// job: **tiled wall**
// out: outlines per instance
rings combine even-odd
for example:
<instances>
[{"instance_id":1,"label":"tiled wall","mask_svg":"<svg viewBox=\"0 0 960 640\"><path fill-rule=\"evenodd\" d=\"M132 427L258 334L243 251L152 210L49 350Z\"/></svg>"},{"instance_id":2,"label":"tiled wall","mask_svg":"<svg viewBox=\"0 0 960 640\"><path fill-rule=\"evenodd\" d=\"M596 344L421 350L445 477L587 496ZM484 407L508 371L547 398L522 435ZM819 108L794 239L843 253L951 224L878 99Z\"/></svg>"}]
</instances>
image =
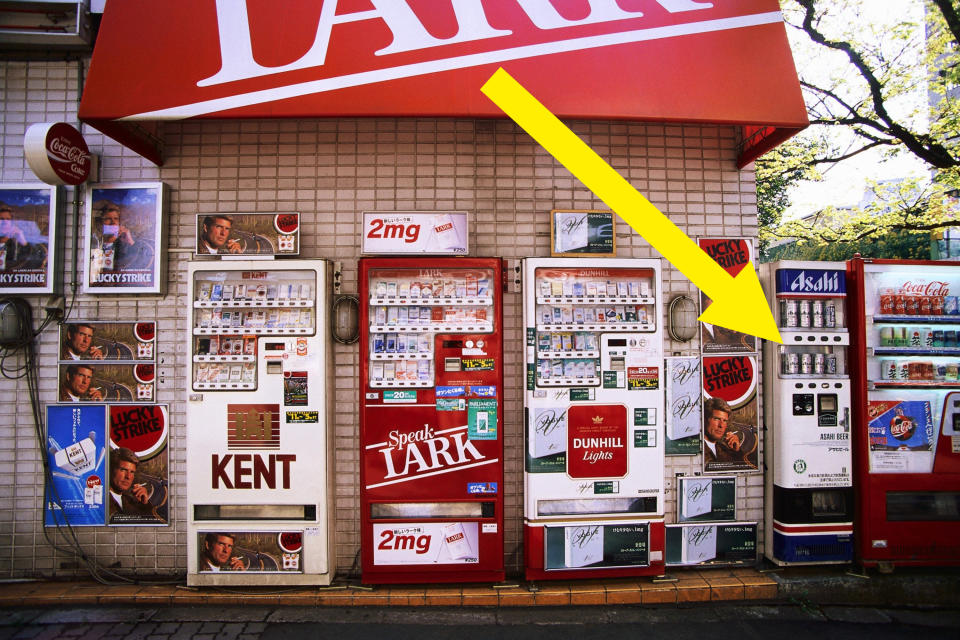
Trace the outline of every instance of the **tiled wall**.
<instances>
[{"instance_id":1,"label":"tiled wall","mask_svg":"<svg viewBox=\"0 0 960 640\"><path fill-rule=\"evenodd\" d=\"M77 296L71 319L117 320L135 317L159 321L159 402L170 405L172 422L171 457L172 525L167 528L97 528L77 531L78 540L95 560L144 575L186 571L185 429L186 365L186 265L193 247L196 213L298 211L302 214L302 256L343 261L345 292L356 292L361 212L372 210L462 210L470 213L471 255L510 258L549 255L549 211L554 208L606 208L602 203L510 121L349 119L167 123L163 128L166 163L159 169L86 125L82 129L91 149L101 157L101 181L163 181L171 187L169 285L167 296ZM754 172L735 168L736 131L730 127L592 122L574 122L571 127L688 235L756 237L757 228ZM0 378L0 577L77 573L75 558L52 550L43 530L40 452L25 400L26 384ZM22 136L29 123L48 121L76 122L78 63L1 62L0 67L0 182L35 182L22 156ZM335 461L336 465L337 569L343 575L352 567L359 546L358 445L358 348L335 344ZM505 294L505 350L506 566L515 575L522 567L522 331L520 294ZM739 519L762 520L762 476L755 474L738 477ZM55 402L56 327L40 337L42 401ZM700 457L667 457L666 475L668 523L676 513L675 474L700 471ZM649 245L622 222L617 235L618 257L657 257ZM665 301L682 292L695 298L696 289L664 261ZM697 341L665 344L665 355L694 355ZM72 225L72 190L66 190L67 220ZM73 267L68 246L65 281L72 281ZM36 309L44 300L31 296Z\"/></svg>"}]
</instances>

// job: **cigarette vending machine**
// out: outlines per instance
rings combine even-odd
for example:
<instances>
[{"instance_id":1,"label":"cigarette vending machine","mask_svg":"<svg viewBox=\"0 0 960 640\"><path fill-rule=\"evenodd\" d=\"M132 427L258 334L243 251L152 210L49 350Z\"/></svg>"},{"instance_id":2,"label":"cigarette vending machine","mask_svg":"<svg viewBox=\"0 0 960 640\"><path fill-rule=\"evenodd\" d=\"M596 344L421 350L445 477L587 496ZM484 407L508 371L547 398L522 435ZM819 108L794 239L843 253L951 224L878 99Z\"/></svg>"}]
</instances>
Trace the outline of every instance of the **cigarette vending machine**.
<instances>
[{"instance_id":1,"label":"cigarette vending machine","mask_svg":"<svg viewBox=\"0 0 960 640\"><path fill-rule=\"evenodd\" d=\"M453 582L490 582L503 580L503 429L502 270L500 258L365 258L360 260L361 322L361 538L362 580L366 583Z\"/></svg>"},{"instance_id":2,"label":"cigarette vending machine","mask_svg":"<svg viewBox=\"0 0 960 640\"><path fill-rule=\"evenodd\" d=\"M275 261L199 261L189 264L189 298L187 408L188 585L329 585L334 573L332 502L330 357L324 333L327 322L327 262L320 260Z\"/></svg>"},{"instance_id":3,"label":"cigarette vending machine","mask_svg":"<svg viewBox=\"0 0 960 640\"><path fill-rule=\"evenodd\" d=\"M848 263L848 276L851 281L855 372L861 382L854 387L854 403L858 410L853 442L857 492L856 549L859 561L865 565L943 565L960 563L960 343L960 265L954 262L867 260L856 257Z\"/></svg>"},{"instance_id":4,"label":"cigarette vending machine","mask_svg":"<svg viewBox=\"0 0 960 640\"><path fill-rule=\"evenodd\" d=\"M851 386L848 368L847 290L845 263L782 261L761 265L761 274L784 343L767 342L764 347L765 425L765 556L778 565L840 563L853 561L853 471L851 447Z\"/></svg>"},{"instance_id":5,"label":"cigarette vending machine","mask_svg":"<svg viewBox=\"0 0 960 640\"><path fill-rule=\"evenodd\" d=\"M527 580L661 574L664 566L664 445L660 437L663 414L660 262L656 260L615 259L601 260L563 259L525 259L523 273L526 381L525 402L525 559Z\"/></svg>"}]
</instances>

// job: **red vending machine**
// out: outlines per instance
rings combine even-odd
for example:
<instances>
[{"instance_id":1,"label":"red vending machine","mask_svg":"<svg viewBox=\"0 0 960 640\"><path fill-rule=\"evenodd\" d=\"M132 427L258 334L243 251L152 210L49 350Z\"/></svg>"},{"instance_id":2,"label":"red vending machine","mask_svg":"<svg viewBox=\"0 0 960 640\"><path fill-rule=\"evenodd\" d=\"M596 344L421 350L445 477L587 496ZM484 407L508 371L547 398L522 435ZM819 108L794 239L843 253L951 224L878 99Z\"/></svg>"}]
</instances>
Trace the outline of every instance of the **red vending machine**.
<instances>
[{"instance_id":1,"label":"red vending machine","mask_svg":"<svg viewBox=\"0 0 960 640\"><path fill-rule=\"evenodd\" d=\"M457 582L493 582L503 580L503 449L502 266L499 258L365 258L360 260L361 374L361 508L362 582L367 583Z\"/></svg>"},{"instance_id":2,"label":"red vending machine","mask_svg":"<svg viewBox=\"0 0 960 640\"><path fill-rule=\"evenodd\" d=\"M854 433L854 457L856 500L855 537L859 561L866 566L960 564L960 345L960 264L950 262L867 260L858 257L848 262L848 277L853 287L851 306L854 370L852 376L857 423Z\"/></svg>"}]
</instances>

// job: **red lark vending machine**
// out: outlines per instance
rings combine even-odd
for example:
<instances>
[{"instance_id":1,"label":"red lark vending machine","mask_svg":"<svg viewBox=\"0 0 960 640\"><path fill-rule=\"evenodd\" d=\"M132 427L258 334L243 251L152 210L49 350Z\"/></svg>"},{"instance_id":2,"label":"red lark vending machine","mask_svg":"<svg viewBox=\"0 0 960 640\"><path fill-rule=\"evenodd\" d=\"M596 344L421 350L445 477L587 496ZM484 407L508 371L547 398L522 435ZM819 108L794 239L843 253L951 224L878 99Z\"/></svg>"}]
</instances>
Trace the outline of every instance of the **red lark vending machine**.
<instances>
[{"instance_id":1,"label":"red lark vending machine","mask_svg":"<svg viewBox=\"0 0 960 640\"><path fill-rule=\"evenodd\" d=\"M960 355L960 265L954 262L869 260L856 257L848 263L848 274L853 290L852 306L855 370L861 383L854 386L854 402L859 411L854 431L854 457L857 497L855 534L858 559L865 565L943 565L960 563Z\"/></svg>"},{"instance_id":2,"label":"red lark vending machine","mask_svg":"<svg viewBox=\"0 0 960 640\"><path fill-rule=\"evenodd\" d=\"M502 268L500 258L364 258L360 260L361 376L361 533L362 581L366 583L455 582L493 582L503 580L503 445Z\"/></svg>"},{"instance_id":3,"label":"red lark vending machine","mask_svg":"<svg viewBox=\"0 0 960 640\"><path fill-rule=\"evenodd\" d=\"M525 405L526 442L525 487L525 559L527 580L662 574L664 565L664 444L660 438L664 401L661 374L664 364L662 352L660 261L656 260L559 258L524 260L523 274L526 378Z\"/></svg>"}]
</instances>

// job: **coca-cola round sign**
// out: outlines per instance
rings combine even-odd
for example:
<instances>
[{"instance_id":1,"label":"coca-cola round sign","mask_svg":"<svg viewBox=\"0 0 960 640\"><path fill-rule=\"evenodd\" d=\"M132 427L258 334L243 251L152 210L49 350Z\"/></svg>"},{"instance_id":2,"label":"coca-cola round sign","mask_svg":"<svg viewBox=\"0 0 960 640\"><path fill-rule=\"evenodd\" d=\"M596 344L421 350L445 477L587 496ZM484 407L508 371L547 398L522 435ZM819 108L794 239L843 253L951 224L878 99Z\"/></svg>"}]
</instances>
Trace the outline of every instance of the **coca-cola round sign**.
<instances>
[{"instance_id":1,"label":"coca-cola round sign","mask_svg":"<svg viewBox=\"0 0 960 640\"><path fill-rule=\"evenodd\" d=\"M82 135L76 128L66 123L36 123L28 128L24 138L24 151L27 162L38 178L47 184L60 185L80 185L89 178L92 165L90 152Z\"/></svg>"}]
</instances>

